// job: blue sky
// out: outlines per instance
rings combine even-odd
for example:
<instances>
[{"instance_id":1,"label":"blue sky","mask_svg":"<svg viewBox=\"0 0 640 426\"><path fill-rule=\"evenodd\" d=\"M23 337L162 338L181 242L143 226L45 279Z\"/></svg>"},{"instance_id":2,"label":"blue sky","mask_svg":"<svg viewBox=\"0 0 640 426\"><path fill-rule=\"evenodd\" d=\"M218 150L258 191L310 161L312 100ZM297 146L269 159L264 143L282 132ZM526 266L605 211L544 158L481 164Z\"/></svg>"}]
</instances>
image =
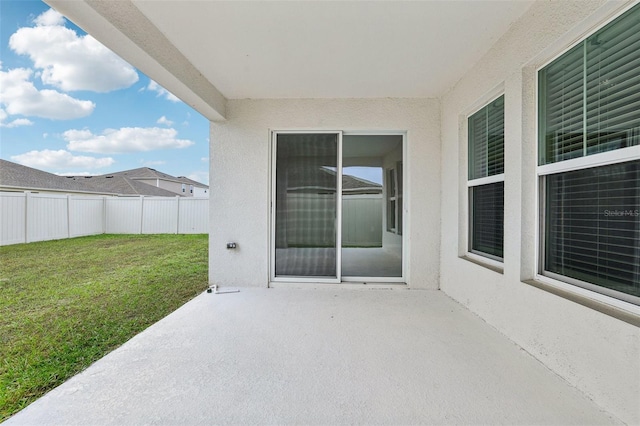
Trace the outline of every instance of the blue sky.
<instances>
[{"instance_id":1,"label":"blue sky","mask_svg":"<svg viewBox=\"0 0 640 426\"><path fill-rule=\"evenodd\" d=\"M177 176L186 176L208 184L208 120L97 42L76 26L40 1L21 0L13 1L0 0L0 158L57 174L101 174L146 166Z\"/></svg>"}]
</instances>

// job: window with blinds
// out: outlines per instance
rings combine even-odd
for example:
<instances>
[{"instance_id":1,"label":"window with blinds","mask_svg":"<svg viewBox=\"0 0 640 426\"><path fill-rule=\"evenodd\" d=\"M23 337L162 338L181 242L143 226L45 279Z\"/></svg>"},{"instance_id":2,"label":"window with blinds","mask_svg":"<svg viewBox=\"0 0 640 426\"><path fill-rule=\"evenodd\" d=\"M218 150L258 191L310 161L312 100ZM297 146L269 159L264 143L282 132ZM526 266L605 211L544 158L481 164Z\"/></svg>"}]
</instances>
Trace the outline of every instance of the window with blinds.
<instances>
[{"instance_id":1,"label":"window with blinds","mask_svg":"<svg viewBox=\"0 0 640 426\"><path fill-rule=\"evenodd\" d=\"M640 145L640 27L640 4L586 39L544 68L539 73L539 137L540 149L539 164L547 164L632 146Z\"/></svg>"},{"instance_id":2,"label":"window with blinds","mask_svg":"<svg viewBox=\"0 0 640 426\"><path fill-rule=\"evenodd\" d=\"M545 221L545 265L547 271L598 285L610 289L635 296L640 296L640 160L551 175L546 178L547 199Z\"/></svg>"},{"instance_id":3,"label":"window with blinds","mask_svg":"<svg viewBox=\"0 0 640 426\"><path fill-rule=\"evenodd\" d=\"M501 259L503 258L503 247L504 233L503 229L504 217L504 182L497 182L497 183L475 186L470 188L471 196L471 221L472 225L471 234L471 246L472 250L491 255Z\"/></svg>"},{"instance_id":4,"label":"window with blinds","mask_svg":"<svg viewBox=\"0 0 640 426\"><path fill-rule=\"evenodd\" d=\"M468 118L469 165L468 176L470 217L469 218L469 248L471 252L501 261L503 257L504 224L504 95L496 99Z\"/></svg>"},{"instance_id":5,"label":"window with blinds","mask_svg":"<svg viewBox=\"0 0 640 426\"><path fill-rule=\"evenodd\" d=\"M542 204L542 274L638 304L640 299L640 5L636 5L539 71L539 163L538 173L541 178ZM580 157L580 163L568 161Z\"/></svg>"}]
</instances>

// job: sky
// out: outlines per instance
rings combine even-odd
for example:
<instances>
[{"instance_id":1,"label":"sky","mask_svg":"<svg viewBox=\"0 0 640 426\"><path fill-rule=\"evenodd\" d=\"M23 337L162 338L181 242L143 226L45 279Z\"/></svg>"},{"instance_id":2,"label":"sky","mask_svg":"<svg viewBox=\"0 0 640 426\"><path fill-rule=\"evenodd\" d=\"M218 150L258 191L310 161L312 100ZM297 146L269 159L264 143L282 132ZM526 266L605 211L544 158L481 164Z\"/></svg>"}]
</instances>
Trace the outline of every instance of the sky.
<instances>
[{"instance_id":1,"label":"sky","mask_svg":"<svg viewBox=\"0 0 640 426\"><path fill-rule=\"evenodd\" d=\"M61 15L41 1L27 0L12 1L0 0L0 158L60 175L96 175L142 167L149 167L176 176L185 176L208 185L209 143L209 123L207 119L109 50Z\"/></svg>"}]
</instances>

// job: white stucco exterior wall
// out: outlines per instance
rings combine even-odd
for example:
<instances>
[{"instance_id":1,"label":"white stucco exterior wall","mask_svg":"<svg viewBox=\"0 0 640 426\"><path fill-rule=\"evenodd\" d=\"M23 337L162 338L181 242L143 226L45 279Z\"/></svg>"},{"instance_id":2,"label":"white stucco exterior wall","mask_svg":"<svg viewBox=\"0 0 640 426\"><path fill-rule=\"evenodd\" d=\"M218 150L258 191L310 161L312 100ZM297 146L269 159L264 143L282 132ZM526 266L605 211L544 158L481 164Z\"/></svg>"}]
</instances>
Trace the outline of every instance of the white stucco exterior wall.
<instances>
[{"instance_id":1,"label":"white stucco exterior wall","mask_svg":"<svg viewBox=\"0 0 640 426\"><path fill-rule=\"evenodd\" d=\"M442 98L442 179L441 289L488 322L588 396L597 404L628 424L640 424L640 328L524 283L535 276L536 228L536 108L535 89L536 69L563 51L629 2L608 2L596 0L590 1L537 2L456 86ZM504 273L499 273L461 258L465 253L467 229L467 156L466 115L474 109L491 100L501 92L505 94L505 216Z\"/></svg>"},{"instance_id":2,"label":"white stucco exterior wall","mask_svg":"<svg viewBox=\"0 0 640 426\"><path fill-rule=\"evenodd\" d=\"M270 195L271 130L331 130L375 132L406 131L407 142L405 196L405 222L408 262L405 278L409 287L437 289L439 280L440 193L440 106L438 100L422 99L327 99L323 100L230 100L227 105L227 122L211 123L210 202L210 232L209 279L211 283L227 286L247 286L266 287L269 281ZM237 250L226 250L226 242L237 242Z\"/></svg>"}]
</instances>

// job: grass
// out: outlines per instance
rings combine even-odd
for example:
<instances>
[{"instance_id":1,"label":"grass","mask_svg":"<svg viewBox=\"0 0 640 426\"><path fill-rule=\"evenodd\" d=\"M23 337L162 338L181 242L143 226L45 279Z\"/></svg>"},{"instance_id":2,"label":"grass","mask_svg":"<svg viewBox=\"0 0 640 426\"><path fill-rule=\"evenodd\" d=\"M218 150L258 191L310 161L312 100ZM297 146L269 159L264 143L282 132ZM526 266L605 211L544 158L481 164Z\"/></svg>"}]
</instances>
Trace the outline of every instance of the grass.
<instances>
[{"instance_id":1,"label":"grass","mask_svg":"<svg viewBox=\"0 0 640 426\"><path fill-rule=\"evenodd\" d=\"M0 422L7 418L171 312L207 288L208 262L207 235L101 235L96 236L0 247Z\"/></svg>"}]
</instances>

